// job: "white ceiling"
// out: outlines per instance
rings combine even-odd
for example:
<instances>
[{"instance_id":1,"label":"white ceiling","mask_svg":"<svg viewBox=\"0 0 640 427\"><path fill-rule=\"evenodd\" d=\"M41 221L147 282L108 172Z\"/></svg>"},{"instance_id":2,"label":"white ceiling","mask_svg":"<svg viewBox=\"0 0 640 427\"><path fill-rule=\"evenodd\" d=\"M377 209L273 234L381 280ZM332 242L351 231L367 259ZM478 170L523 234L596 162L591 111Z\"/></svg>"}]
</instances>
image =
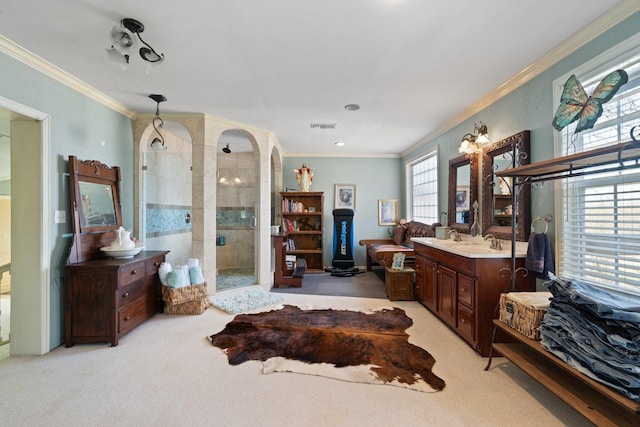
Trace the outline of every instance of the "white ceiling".
<instances>
[{"instance_id":1,"label":"white ceiling","mask_svg":"<svg viewBox=\"0 0 640 427\"><path fill-rule=\"evenodd\" d=\"M160 106L161 113L206 113L272 131L285 153L316 155L391 155L401 153L446 125L465 110L617 4L619 0L542 0L532 1L472 0L185 0L177 1L123 0L5 0L0 3L0 34L140 113L155 113L155 102L147 97L153 93L164 94L169 100ZM138 19L146 26L142 38L166 56L164 63L148 75L137 55L126 72L109 62L106 54L111 28L127 17ZM334 130L312 130L310 123L336 123ZM350 112L343 108L348 103L359 103L361 110ZM336 140L346 143L344 147L335 147Z\"/></svg>"}]
</instances>

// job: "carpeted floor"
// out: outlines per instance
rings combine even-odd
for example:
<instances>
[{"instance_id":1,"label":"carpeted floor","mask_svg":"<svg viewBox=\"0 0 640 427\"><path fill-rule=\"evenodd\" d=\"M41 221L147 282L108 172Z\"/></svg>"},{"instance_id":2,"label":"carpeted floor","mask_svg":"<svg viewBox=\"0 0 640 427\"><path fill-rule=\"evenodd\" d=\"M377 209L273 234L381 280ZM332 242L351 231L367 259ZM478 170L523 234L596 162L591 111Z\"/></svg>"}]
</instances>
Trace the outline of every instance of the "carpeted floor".
<instances>
[{"instance_id":1,"label":"carpeted floor","mask_svg":"<svg viewBox=\"0 0 640 427\"><path fill-rule=\"evenodd\" d=\"M364 273L349 277L343 277L333 276L329 273L309 274L305 274L302 281L302 287L298 288L284 286L276 288L272 288L270 292L314 295L343 296L387 299L384 281L383 270L375 271Z\"/></svg>"}]
</instances>

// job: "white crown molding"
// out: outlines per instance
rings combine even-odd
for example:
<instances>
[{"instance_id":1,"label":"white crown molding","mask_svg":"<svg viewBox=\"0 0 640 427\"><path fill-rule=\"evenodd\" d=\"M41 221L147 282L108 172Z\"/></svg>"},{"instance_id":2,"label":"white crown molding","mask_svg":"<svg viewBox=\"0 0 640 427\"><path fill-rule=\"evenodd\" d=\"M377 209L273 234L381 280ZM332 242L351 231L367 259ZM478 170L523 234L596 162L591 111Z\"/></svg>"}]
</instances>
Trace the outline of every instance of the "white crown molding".
<instances>
[{"instance_id":1,"label":"white crown molding","mask_svg":"<svg viewBox=\"0 0 640 427\"><path fill-rule=\"evenodd\" d=\"M282 157L305 157L320 158L324 157L341 158L401 158L400 154L395 154L391 153L387 154L361 153L356 154L354 153L303 153L290 152L286 153L282 153Z\"/></svg>"},{"instance_id":2,"label":"white crown molding","mask_svg":"<svg viewBox=\"0 0 640 427\"><path fill-rule=\"evenodd\" d=\"M435 139L492 104L539 75L578 49L640 10L640 3L636 0L624 0L586 26L581 30L560 44L489 93L472 104L463 111L450 119L441 127L420 141L401 153L402 158Z\"/></svg>"},{"instance_id":3,"label":"white crown molding","mask_svg":"<svg viewBox=\"0 0 640 427\"><path fill-rule=\"evenodd\" d=\"M124 115L131 119L135 118L135 113L129 109L123 104L99 91L91 86L20 46L5 37L0 35L0 51L34 69L63 84L110 108L115 111Z\"/></svg>"}]
</instances>

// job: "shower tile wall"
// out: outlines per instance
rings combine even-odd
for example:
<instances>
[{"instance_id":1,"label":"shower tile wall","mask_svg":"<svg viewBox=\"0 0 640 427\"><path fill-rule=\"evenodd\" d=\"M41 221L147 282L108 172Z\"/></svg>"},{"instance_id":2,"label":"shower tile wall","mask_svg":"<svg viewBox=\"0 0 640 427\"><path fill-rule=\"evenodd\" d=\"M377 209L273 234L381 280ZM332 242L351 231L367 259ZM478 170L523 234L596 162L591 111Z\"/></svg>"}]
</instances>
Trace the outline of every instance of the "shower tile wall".
<instances>
[{"instance_id":1,"label":"shower tile wall","mask_svg":"<svg viewBox=\"0 0 640 427\"><path fill-rule=\"evenodd\" d=\"M218 182L216 219L218 235L224 236L225 245L217 247L217 269L242 268L254 268L255 240L254 236L255 218L256 182L256 169L254 153L243 153L219 154L218 159Z\"/></svg>"},{"instance_id":2,"label":"shower tile wall","mask_svg":"<svg viewBox=\"0 0 640 427\"><path fill-rule=\"evenodd\" d=\"M187 259L191 257L192 249L192 223L187 221L187 214L192 217L192 148L191 143L170 136L166 139L167 151L151 151L145 152L144 161L146 167L145 176L145 249L152 250L170 250L166 260L173 265L186 264Z\"/></svg>"}]
</instances>

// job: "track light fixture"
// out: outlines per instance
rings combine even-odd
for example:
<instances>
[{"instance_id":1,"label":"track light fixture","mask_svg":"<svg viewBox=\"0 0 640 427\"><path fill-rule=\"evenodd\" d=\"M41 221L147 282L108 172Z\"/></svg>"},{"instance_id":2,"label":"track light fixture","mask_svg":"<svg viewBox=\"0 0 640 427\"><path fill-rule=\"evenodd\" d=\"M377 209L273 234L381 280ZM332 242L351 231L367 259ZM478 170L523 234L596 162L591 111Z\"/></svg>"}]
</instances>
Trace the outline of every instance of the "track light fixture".
<instances>
[{"instance_id":1,"label":"track light fixture","mask_svg":"<svg viewBox=\"0 0 640 427\"><path fill-rule=\"evenodd\" d=\"M137 46L136 37L143 46L138 50L139 56L148 63L147 73L155 66L164 61L164 54L158 53L153 47L143 40L140 34L144 31L144 25L140 22L131 18L126 18L121 21L120 26L115 26L110 33L111 39L111 47L106 49L111 62L121 66L122 70L126 70L129 64L132 53L136 50Z\"/></svg>"},{"instance_id":2,"label":"track light fixture","mask_svg":"<svg viewBox=\"0 0 640 427\"><path fill-rule=\"evenodd\" d=\"M155 150L162 151L166 150L165 142L163 137L159 130L163 127L163 121L159 115L159 106L161 102L167 101L167 99L164 95L158 94L152 94L148 97L152 99L157 102L156 114L152 122L154 129L158 136L153 139L151 143L151 147Z\"/></svg>"}]
</instances>

